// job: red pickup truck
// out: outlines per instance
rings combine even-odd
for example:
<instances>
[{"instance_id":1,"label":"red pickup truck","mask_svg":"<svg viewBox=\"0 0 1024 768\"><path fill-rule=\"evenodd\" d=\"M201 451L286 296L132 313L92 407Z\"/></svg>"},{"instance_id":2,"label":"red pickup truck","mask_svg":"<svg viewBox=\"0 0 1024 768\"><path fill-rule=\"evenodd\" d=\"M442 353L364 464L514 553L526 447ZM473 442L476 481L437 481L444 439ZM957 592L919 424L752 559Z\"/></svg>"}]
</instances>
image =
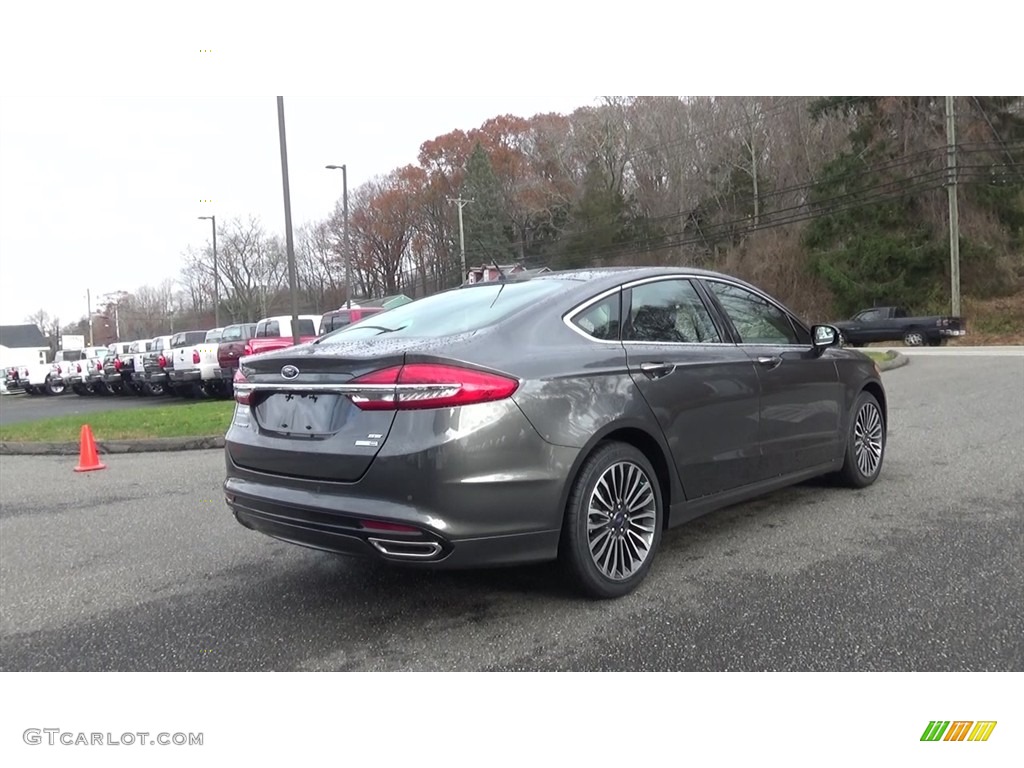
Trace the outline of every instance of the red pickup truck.
<instances>
[{"instance_id":1,"label":"red pickup truck","mask_svg":"<svg viewBox=\"0 0 1024 768\"><path fill-rule=\"evenodd\" d=\"M293 338L292 319L290 315L266 318L259 321L256 325L254 336L244 345L243 356L255 355L274 350L293 346L294 342ZM299 315L297 325L300 344L316 340L319 335L320 315Z\"/></svg>"},{"instance_id":2,"label":"red pickup truck","mask_svg":"<svg viewBox=\"0 0 1024 768\"><path fill-rule=\"evenodd\" d=\"M225 328L218 347L218 361L219 369L216 377L230 383L238 366L238 361L246 352L246 345L254 336L257 327L255 323L243 323L228 326Z\"/></svg>"}]
</instances>

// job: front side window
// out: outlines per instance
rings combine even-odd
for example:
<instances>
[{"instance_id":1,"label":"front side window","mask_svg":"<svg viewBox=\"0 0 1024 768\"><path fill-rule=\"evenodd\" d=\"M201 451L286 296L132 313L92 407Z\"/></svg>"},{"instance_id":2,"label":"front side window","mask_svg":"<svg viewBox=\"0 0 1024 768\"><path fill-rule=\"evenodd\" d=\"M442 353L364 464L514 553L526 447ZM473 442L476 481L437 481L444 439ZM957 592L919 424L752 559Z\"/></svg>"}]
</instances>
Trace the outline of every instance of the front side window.
<instances>
[{"instance_id":1,"label":"front side window","mask_svg":"<svg viewBox=\"0 0 1024 768\"><path fill-rule=\"evenodd\" d=\"M710 280L706 286L715 295L740 337L741 344L795 345L801 343L794 326L787 313L761 296L738 286Z\"/></svg>"},{"instance_id":2,"label":"front side window","mask_svg":"<svg viewBox=\"0 0 1024 768\"><path fill-rule=\"evenodd\" d=\"M708 310L691 282L685 279L670 279L643 284L633 287L631 305L623 340L646 342L702 343L720 343L722 340Z\"/></svg>"},{"instance_id":3,"label":"front side window","mask_svg":"<svg viewBox=\"0 0 1024 768\"><path fill-rule=\"evenodd\" d=\"M861 322L874 322L882 319L882 312L879 310L868 310L858 314L854 319Z\"/></svg>"}]
</instances>

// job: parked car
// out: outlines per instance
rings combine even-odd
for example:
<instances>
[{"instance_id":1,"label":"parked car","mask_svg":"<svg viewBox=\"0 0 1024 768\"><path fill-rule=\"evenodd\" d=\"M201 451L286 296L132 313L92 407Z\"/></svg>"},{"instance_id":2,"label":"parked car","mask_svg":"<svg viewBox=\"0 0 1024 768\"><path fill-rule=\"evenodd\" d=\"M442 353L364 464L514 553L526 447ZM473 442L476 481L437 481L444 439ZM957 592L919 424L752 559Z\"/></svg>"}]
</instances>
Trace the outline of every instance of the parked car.
<instances>
[{"instance_id":1,"label":"parked car","mask_svg":"<svg viewBox=\"0 0 1024 768\"><path fill-rule=\"evenodd\" d=\"M840 330L845 344L855 347L870 343L902 340L906 346L939 346L949 339L966 335L966 323L961 317L943 316L912 317L903 307L892 306L888 307L877 307L860 311L849 320L832 323Z\"/></svg>"},{"instance_id":2,"label":"parked car","mask_svg":"<svg viewBox=\"0 0 1024 768\"><path fill-rule=\"evenodd\" d=\"M253 338L248 341L243 351L243 355L254 355L289 347L294 344L291 316L279 316L262 319L258 322ZM299 315L297 327L300 344L315 340L319 334L320 315Z\"/></svg>"},{"instance_id":3,"label":"parked car","mask_svg":"<svg viewBox=\"0 0 1024 768\"><path fill-rule=\"evenodd\" d=\"M150 351L144 354L142 358L142 371L135 376L140 380L142 392L148 395L158 396L169 393L167 369L173 364L173 360L170 356L174 336L166 335L154 338Z\"/></svg>"},{"instance_id":4,"label":"parked car","mask_svg":"<svg viewBox=\"0 0 1024 768\"><path fill-rule=\"evenodd\" d=\"M65 351L63 357L65 362L59 363L64 386L80 396L94 394L88 382L91 370L95 367L96 362L104 357L107 351L107 347L87 347L73 352Z\"/></svg>"},{"instance_id":5,"label":"parked car","mask_svg":"<svg viewBox=\"0 0 1024 768\"><path fill-rule=\"evenodd\" d=\"M130 376L126 379L124 375L126 362L130 359L132 342L116 342L108 346L110 353L105 359L103 365L103 381L107 388L115 394L126 395L132 393L129 386Z\"/></svg>"},{"instance_id":6,"label":"parked car","mask_svg":"<svg viewBox=\"0 0 1024 768\"><path fill-rule=\"evenodd\" d=\"M886 441L887 400L877 365L859 351L839 348L839 332L828 324L810 327L763 291L732 277L700 270L636 268L568 272L464 286L390 310L385 317L349 326L304 345L244 358L235 381L235 411L226 438L226 500L239 523L267 535L314 548L427 567L460 568L560 559L585 593L601 598L625 595L641 582L650 568L664 530L711 511L826 473L853 487L871 486L880 473Z\"/></svg>"},{"instance_id":7,"label":"parked car","mask_svg":"<svg viewBox=\"0 0 1024 768\"><path fill-rule=\"evenodd\" d=\"M174 393L187 397L193 397L216 394L222 387L216 379L216 373L219 367L217 359L217 347L223 328L218 328L203 332L188 332L183 335L184 345L178 344L173 349L173 367L168 371L170 383Z\"/></svg>"},{"instance_id":8,"label":"parked car","mask_svg":"<svg viewBox=\"0 0 1024 768\"><path fill-rule=\"evenodd\" d=\"M62 369L59 363L41 362L17 367L17 380L25 393L31 395L59 395L64 393L65 388L62 376Z\"/></svg>"},{"instance_id":9,"label":"parked car","mask_svg":"<svg viewBox=\"0 0 1024 768\"><path fill-rule=\"evenodd\" d=\"M223 390L225 395L230 396L233 377L238 368L238 363L244 352L247 342L255 336L256 323L244 323L229 326L225 328L218 347L217 355L219 367L215 377L223 383Z\"/></svg>"},{"instance_id":10,"label":"parked car","mask_svg":"<svg viewBox=\"0 0 1024 768\"><path fill-rule=\"evenodd\" d=\"M342 308L324 314L320 320L319 334L322 335L339 329L366 318L387 311L381 307L354 307L350 308Z\"/></svg>"}]
</instances>

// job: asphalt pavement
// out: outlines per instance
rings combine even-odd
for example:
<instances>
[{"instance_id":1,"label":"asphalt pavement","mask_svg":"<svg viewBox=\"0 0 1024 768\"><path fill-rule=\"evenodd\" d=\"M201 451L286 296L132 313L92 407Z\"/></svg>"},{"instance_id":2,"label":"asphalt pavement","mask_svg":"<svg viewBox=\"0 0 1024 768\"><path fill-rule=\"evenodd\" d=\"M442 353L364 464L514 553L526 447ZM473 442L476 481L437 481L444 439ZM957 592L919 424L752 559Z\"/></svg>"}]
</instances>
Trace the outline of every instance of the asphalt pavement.
<instances>
[{"instance_id":1,"label":"asphalt pavement","mask_svg":"<svg viewBox=\"0 0 1024 768\"><path fill-rule=\"evenodd\" d=\"M221 451L108 456L106 470L75 475L73 458L0 456L0 670L1023 670L1024 651L1024 357L924 355L884 375L891 409L890 441L880 480L868 489L852 491L813 481L703 518L666 534L651 574L636 593L616 601L585 601L565 587L555 566L449 573L409 571L321 553L272 540L238 526L222 501L223 457Z\"/></svg>"}]
</instances>

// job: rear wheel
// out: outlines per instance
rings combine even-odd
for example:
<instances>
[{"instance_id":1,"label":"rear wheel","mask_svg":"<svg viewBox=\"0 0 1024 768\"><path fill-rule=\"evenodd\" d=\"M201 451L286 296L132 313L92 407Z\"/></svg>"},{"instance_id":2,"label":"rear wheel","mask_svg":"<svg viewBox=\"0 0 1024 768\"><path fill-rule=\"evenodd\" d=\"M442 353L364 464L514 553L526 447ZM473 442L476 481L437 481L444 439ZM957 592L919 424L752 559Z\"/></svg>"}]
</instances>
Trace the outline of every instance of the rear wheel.
<instances>
[{"instance_id":1,"label":"rear wheel","mask_svg":"<svg viewBox=\"0 0 1024 768\"><path fill-rule=\"evenodd\" d=\"M575 481L566 512L560 556L570 576L585 593L594 598L613 598L626 595L639 585L651 567L661 536L664 517L662 496L656 473L644 454L632 445L616 442L600 445L583 465Z\"/></svg>"},{"instance_id":2,"label":"rear wheel","mask_svg":"<svg viewBox=\"0 0 1024 768\"><path fill-rule=\"evenodd\" d=\"M919 329L912 329L907 331L903 339L905 346L923 346L925 342L924 334Z\"/></svg>"},{"instance_id":3,"label":"rear wheel","mask_svg":"<svg viewBox=\"0 0 1024 768\"><path fill-rule=\"evenodd\" d=\"M876 398L865 390L858 397L854 405L853 414L847 436L847 443L843 467L837 474L837 478L842 484L856 488L861 488L871 485L878 477L883 461L886 442L886 427L881 408Z\"/></svg>"},{"instance_id":4,"label":"rear wheel","mask_svg":"<svg viewBox=\"0 0 1024 768\"><path fill-rule=\"evenodd\" d=\"M64 382L60 379L51 376L46 378L45 386L45 390L48 395L59 395L64 393L65 389Z\"/></svg>"}]
</instances>

